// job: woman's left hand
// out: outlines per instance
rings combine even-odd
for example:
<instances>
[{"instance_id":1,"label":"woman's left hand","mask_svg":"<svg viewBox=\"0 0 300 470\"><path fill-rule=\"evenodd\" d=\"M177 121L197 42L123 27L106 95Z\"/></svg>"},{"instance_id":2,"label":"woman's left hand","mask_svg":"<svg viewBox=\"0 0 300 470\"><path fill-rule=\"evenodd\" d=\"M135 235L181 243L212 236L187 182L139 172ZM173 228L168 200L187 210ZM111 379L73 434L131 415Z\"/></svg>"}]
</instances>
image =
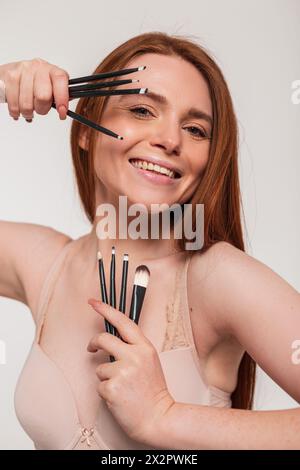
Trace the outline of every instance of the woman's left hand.
<instances>
[{"instance_id":1,"label":"woman's left hand","mask_svg":"<svg viewBox=\"0 0 300 470\"><path fill-rule=\"evenodd\" d=\"M158 354L153 345L145 336L138 325L126 315L112 307L100 301L89 299L88 303L117 329L122 339L106 332L95 335L88 344L88 351L93 352L102 349L115 357L115 361L102 363L96 369L96 373L100 381L98 388L98 393L106 402L109 409L120 425L130 438L146 444L158 431L162 421L173 406L175 402L168 390Z\"/></svg>"}]
</instances>

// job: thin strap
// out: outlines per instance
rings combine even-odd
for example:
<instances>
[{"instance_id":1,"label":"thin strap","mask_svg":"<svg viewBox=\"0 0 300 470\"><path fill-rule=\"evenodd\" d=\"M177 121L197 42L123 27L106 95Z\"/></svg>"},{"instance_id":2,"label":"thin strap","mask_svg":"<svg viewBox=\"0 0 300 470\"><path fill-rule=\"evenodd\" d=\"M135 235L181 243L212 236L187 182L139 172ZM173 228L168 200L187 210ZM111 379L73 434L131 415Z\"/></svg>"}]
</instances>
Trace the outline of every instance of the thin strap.
<instances>
[{"instance_id":1,"label":"thin strap","mask_svg":"<svg viewBox=\"0 0 300 470\"><path fill-rule=\"evenodd\" d=\"M167 322L167 327L162 351L173 349L176 349L191 346L190 335L186 326L186 321L184 317L189 314L182 311L186 309L186 299L185 294L187 282L186 281L187 271L191 256L188 255L184 262L184 266L180 265L176 273L174 292L172 301L167 306L166 318ZM184 302L181 301L183 296ZM184 304L182 309L182 303Z\"/></svg>"},{"instance_id":2,"label":"thin strap","mask_svg":"<svg viewBox=\"0 0 300 470\"><path fill-rule=\"evenodd\" d=\"M41 291L40 293L37 311L36 330L35 342L39 343L40 336L44 321L45 317L46 309L50 300L53 288L63 266L68 251L72 245L73 240L69 240L59 252L52 264L48 272L42 285Z\"/></svg>"},{"instance_id":3,"label":"thin strap","mask_svg":"<svg viewBox=\"0 0 300 470\"><path fill-rule=\"evenodd\" d=\"M195 365L198 371L200 378L210 391L210 404L213 406L222 406L231 407L231 393L209 384L205 380L203 373L203 367L202 362L198 354L195 343L194 338L189 308L187 286L188 270L193 254L188 254L185 260L181 275L178 279L176 286L177 288L174 305L175 307L173 315L175 319L176 334L173 333L172 342L172 348L185 347L191 347L191 351L193 356Z\"/></svg>"},{"instance_id":4,"label":"thin strap","mask_svg":"<svg viewBox=\"0 0 300 470\"><path fill-rule=\"evenodd\" d=\"M188 270L193 254L190 254L186 260L184 268L183 282L181 284L181 297L182 301L180 305L180 315L182 319L183 327L185 336L187 340L187 344L191 347L191 351L193 356L195 365L202 380L205 385L208 386L205 380L203 373L203 366L202 361L199 356L197 350L195 343L191 320L188 298Z\"/></svg>"},{"instance_id":5,"label":"thin strap","mask_svg":"<svg viewBox=\"0 0 300 470\"><path fill-rule=\"evenodd\" d=\"M196 350L196 346L195 346L193 333L190 315L188 299L188 294L187 290L188 284L187 280L188 274L188 268L193 255L193 254L188 255L184 266L183 281L181 284L181 297L182 301L180 306L182 319L183 319L183 325L188 344L193 347L194 350Z\"/></svg>"}]
</instances>

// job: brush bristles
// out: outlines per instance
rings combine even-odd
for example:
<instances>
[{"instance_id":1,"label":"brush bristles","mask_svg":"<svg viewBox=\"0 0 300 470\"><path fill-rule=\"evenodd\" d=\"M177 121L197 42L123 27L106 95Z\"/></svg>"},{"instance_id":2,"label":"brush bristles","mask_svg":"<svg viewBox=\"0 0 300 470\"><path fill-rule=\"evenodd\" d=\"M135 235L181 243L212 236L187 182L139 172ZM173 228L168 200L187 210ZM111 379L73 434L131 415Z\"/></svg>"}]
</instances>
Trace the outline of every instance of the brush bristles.
<instances>
[{"instance_id":1,"label":"brush bristles","mask_svg":"<svg viewBox=\"0 0 300 470\"><path fill-rule=\"evenodd\" d=\"M144 70L146 67L147 66L140 66L139 68L138 66L138 71Z\"/></svg>"},{"instance_id":2,"label":"brush bristles","mask_svg":"<svg viewBox=\"0 0 300 470\"><path fill-rule=\"evenodd\" d=\"M138 266L135 272L134 283L136 285L138 285L146 288L147 287L150 275L150 272L148 268L144 265L139 265L141 266Z\"/></svg>"},{"instance_id":3,"label":"brush bristles","mask_svg":"<svg viewBox=\"0 0 300 470\"><path fill-rule=\"evenodd\" d=\"M128 261L129 257L128 254L124 254L123 257L123 261Z\"/></svg>"},{"instance_id":4,"label":"brush bristles","mask_svg":"<svg viewBox=\"0 0 300 470\"><path fill-rule=\"evenodd\" d=\"M115 255L115 247L112 247L112 255Z\"/></svg>"},{"instance_id":5,"label":"brush bristles","mask_svg":"<svg viewBox=\"0 0 300 470\"><path fill-rule=\"evenodd\" d=\"M148 89L146 88L141 88L139 93L142 94L143 94L147 93Z\"/></svg>"},{"instance_id":6,"label":"brush bristles","mask_svg":"<svg viewBox=\"0 0 300 470\"><path fill-rule=\"evenodd\" d=\"M98 250L97 255L98 260L102 259L102 255L100 251L99 252Z\"/></svg>"}]
</instances>

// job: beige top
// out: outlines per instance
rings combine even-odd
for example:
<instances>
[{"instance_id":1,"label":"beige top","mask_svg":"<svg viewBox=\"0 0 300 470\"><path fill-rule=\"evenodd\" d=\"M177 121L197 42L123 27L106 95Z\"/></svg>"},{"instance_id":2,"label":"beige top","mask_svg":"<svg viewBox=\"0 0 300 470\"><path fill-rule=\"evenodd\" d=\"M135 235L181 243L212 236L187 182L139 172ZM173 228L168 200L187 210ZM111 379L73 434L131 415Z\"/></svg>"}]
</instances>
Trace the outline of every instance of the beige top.
<instances>
[{"instance_id":1,"label":"beige top","mask_svg":"<svg viewBox=\"0 0 300 470\"><path fill-rule=\"evenodd\" d=\"M41 291L37 315L36 334L31 348L18 380L15 392L15 409L18 419L25 431L33 441L36 449L43 450L83 449L87 450L100 449L149 449L151 448L129 438L118 424L106 405L105 401L98 394L98 412L93 426L87 426L80 412L80 402L68 376L68 370L48 355L39 344L42 327L44 323L49 303L51 299L68 251L73 242L68 242L59 253L47 275ZM191 256L187 255L176 274L175 291L166 308L166 328L162 350L157 350L169 391L175 400L180 402L231 408L231 394L214 386L210 386L205 383L200 360L194 342L189 312L187 294L187 272ZM146 337L148 331L143 331ZM162 329L158 324L157 329Z\"/></svg>"}]
</instances>

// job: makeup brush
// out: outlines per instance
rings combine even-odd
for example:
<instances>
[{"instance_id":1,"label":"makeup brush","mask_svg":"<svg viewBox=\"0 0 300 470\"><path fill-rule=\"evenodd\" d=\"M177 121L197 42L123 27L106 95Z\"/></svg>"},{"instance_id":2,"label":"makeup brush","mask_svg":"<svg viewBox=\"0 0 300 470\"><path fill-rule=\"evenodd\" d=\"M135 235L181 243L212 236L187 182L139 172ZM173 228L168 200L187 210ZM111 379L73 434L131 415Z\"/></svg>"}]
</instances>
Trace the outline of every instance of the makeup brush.
<instances>
[{"instance_id":1,"label":"makeup brush","mask_svg":"<svg viewBox=\"0 0 300 470\"><path fill-rule=\"evenodd\" d=\"M68 109L67 111L67 115L73 119L89 127L107 135L115 138L119 140L123 140L123 137L110 130L91 121L83 116ZM56 107L55 103L52 103L51 107L55 109L56 109Z\"/></svg>"},{"instance_id":2,"label":"makeup brush","mask_svg":"<svg viewBox=\"0 0 300 470\"><path fill-rule=\"evenodd\" d=\"M142 94L148 92L148 88L127 89L117 90L100 90L100 88L123 85L129 83L137 82L140 80L133 79L117 80L99 83L99 81L107 78L116 77L144 70L147 66L141 66L133 68L108 72L70 79L69 80L69 100L84 97L91 97L130 94ZM67 115L76 121L97 131L123 141L123 137L112 131L102 126L71 110L67 109ZM0 103L6 103L6 92L4 80L0 80ZM56 109L56 104L53 100L51 107ZM90 82L92 81L97 81L97 83L91 84L85 82ZM84 85L75 85L84 83ZM32 122L29 119L28 122Z\"/></svg>"},{"instance_id":3,"label":"makeup brush","mask_svg":"<svg viewBox=\"0 0 300 470\"><path fill-rule=\"evenodd\" d=\"M103 79L119 76L128 74L146 69L146 66L140 66L134 68L119 70L110 72L106 72L82 77L74 78L69 80L69 84L73 84L82 83L89 81L93 81Z\"/></svg>"},{"instance_id":4,"label":"makeup brush","mask_svg":"<svg viewBox=\"0 0 300 470\"><path fill-rule=\"evenodd\" d=\"M108 304L108 299L106 287L105 275L103 262L102 255L100 251L99 250L97 254L98 260L99 274L102 302ZM111 333L111 329L112 325L105 319L105 323L106 331L110 333Z\"/></svg>"},{"instance_id":5,"label":"makeup brush","mask_svg":"<svg viewBox=\"0 0 300 470\"><path fill-rule=\"evenodd\" d=\"M115 247L112 247L112 251L110 269L110 305L115 308L116 306L116 295L115 276ZM115 335L116 334L116 330L114 326L112 324L111 327L111 333Z\"/></svg>"},{"instance_id":6,"label":"makeup brush","mask_svg":"<svg viewBox=\"0 0 300 470\"><path fill-rule=\"evenodd\" d=\"M69 94L74 92L81 91L86 91L104 88L108 87L117 86L123 85L131 83L136 83L140 81L136 79L129 79L127 80L117 80L113 81L103 82L90 83L82 85L74 85L69 86Z\"/></svg>"},{"instance_id":7,"label":"makeup brush","mask_svg":"<svg viewBox=\"0 0 300 470\"><path fill-rule=\"evenodd\" d=\"M105 275L103 262L102 255L100 251L97 252L99 270L100 284L102 301L108 305L108 301L106 288ZM113 334L112 333L112 329L113 327L108 320L104 319L105 320L105 324L106 332ZM112 362L115 360L114 357L110 355L110 361Z\"/></svg>"},{"instance_id":8,"label":"makeup brush","mask_svg":"<svg viewBox=\"0 0 300 470\"><path fill-rule=\"evenodd\" d=\"M128 254L124 254L123 256L122 275L121 287L119 305L119 311L125 314L126 304L126 299L127 283L128 263ZM115 333L118 338L120 338L120 335L117 329L115 327Z\"/></svg>"},{"instance_id":9,"label":"makeup brush","mask_svg":"<svg viewBox=\"0 0 300 470\"><path fill-rule=\"evenodd\" d=\"M141 94L145 94L148 92L148 88L133 88L132 89L128 89L106 90L101 90L95 89L97 90L77 91L78 92L74 91L74 92L70 91L69 96L74 99L75 98L85 97L92 96L96 97L97 96L115 96L120 95Z\"/></svg>"},{"instance_id":10,"label":"makeup brush","mask_svg":"<svg viewBox=\"0 0 300 470\"><path fill-rule=\"evenodd\" d=\"M149 269L145 265L141 265L136 268L134 280L134 284L132 294L130 310L129 317L132 320L137 324L138 324L141 311L147 286L149 281L150 273Z\"/></svg>"}]
</instances>

